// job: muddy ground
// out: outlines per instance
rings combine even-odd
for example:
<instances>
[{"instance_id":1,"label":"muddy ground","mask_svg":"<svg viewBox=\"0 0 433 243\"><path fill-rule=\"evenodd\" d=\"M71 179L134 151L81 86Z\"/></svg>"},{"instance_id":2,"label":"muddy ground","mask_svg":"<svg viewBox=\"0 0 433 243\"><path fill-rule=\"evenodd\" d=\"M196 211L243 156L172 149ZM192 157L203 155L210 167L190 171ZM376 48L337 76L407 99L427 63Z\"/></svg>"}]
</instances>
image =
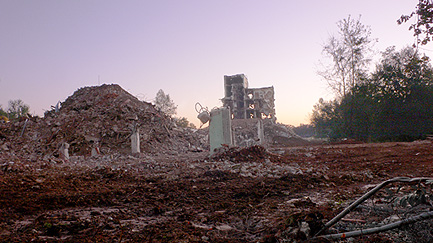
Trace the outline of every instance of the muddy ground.
<instances>
[{"instance_id":1,"label":"muddy ground","mask_svg":"<svg viewBox=\"0 0 433 243\"><path fill-rule=\"evenodd\" d=\"M210 159L207 152L156 156L150 157L143 155L101 155L97 157L80 157L63 160L20 162L2 159L0 178L0 242L296 242L311 241L311 235L345 207L377 183L398 176L423 177L433 175L433 144L429 141L418 141L410 143L356 144L322 145L263 149L256 146L245 149L232 149ZM356 238L355 242L427 242L432 239L431 219L420 223L384 233ZM332 228L328 232L337 232L380 224L386 217L395 216L395 211L387 214L372 214L372 206L367 203L343 221ZM369 203L382 200L379 195ZM424 210L425 208L412 208L407 210ZM323 238L315 242L327 242Z\"/></svg>"}]
</instances>

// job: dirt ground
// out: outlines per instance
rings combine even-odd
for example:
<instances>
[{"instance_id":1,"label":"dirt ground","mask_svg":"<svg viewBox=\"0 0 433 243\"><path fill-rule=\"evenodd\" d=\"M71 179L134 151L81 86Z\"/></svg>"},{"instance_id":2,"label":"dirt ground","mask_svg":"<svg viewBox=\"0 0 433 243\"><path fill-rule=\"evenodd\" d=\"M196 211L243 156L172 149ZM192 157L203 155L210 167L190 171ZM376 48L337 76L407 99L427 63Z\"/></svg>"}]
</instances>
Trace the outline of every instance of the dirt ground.
<instances>
[{"instance_id":1,"label":"dirt ground","mask_svg":"<svg viewBox=\"0 0 433 243\"><path fill-rule=\"evenodd\" d=\"M310 236L351 202L382 181L395 177L425 177L433 174L433 144L429 141L416 141L411 143L356 144L319 145L295 147L270 147L266 149L257 146L241 149L232 149L212 157L206 152L191 152L150 156L143 154L134 156L122 154L100 155L96 157L77 156L66 160L53 160L19 161L5 156L1 157L0 186L0 242L301 242L306 241L327 242L323 239L312 240ZM416 225L374 235L358 237L355 242L427 242L432 239L431 219ZM366 227L377 224L390 215L373 215L370 209L363 212L361 208L344 221L331 228L329 232L340 232L358 227ZM374 202L382 200L377 196ZM371 207L365 203L364 209Z\"/></svg>"},{"instance_id":2,"label":"dirt ground","mask_svg":"<svg viewBox=\"0 0 433 243\"><path fill-rule=\"evenodd\" d=\"M289 126L264 121L264 147L258 146L257 131L257 119L233 122L234 135L240 142L251 141L242 148L225 148L215 155L209 156L208 130L178 127L172 118L164 114L153 105L139 100L116 84L80 88L64 101L55 106L41 118L30 116L0 124L0 242L309 242L327 242L327 239L313 237L325 224L351 203L379 183L394 177L430 177L433 173L433 145L430 140L405 143L359 144L347 140L344 144L321 145L297 136ZM418 215L432 210L431 186L428 182L415 185L392 184L360 205L320 236L381 226ZM433 220L426 220L379 234L358 237L355 242L433 242ZM139 128L141 153L131 154L131 128ZM68 158L63 149L69 145Z\"/></svg>"}]
</instances>

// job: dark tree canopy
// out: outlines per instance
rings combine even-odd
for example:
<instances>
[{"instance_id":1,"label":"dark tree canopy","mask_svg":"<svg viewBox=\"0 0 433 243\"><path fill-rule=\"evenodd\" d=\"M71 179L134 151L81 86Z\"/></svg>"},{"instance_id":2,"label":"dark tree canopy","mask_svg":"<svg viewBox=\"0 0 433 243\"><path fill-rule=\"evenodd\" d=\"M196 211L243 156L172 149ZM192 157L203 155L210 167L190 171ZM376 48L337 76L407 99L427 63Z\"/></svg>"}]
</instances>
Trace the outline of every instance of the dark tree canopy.
<instances>
[{"instance_id":1,"label":"dark tree canopy","mask_svg":"<svg viewBox=\"0 0 433 243\"><path fill-rule=\"evenodd\" d=\"M417 5L415 11L408 15L402 15L397 21L398 25L408 21L416 15L416 22L410 25L409 30L412 30L417 38L417 44L424 45L431 41L431 38L433 34L433 2L430 0L419 0Z\"/></svg>"},{"instance_id":2,"label":"dark tree canopy","mask_svg":"<svg viewBox=\"0 0 433 243\"><path fill-rule=\"evenodd\" d=\"M328 101L321 100L314 108L311 120L316 129L317 135L324 137L337 138L352 138L367 141L407 140L421 138L433 133L433 108L433 71L428 57L422 56L409 46L397 52L394 47L390 47L382 54L382 58L368 82L355 85L348 94L340 100Z\"/></svg>"},{"instance_id":3,"label":"dark tree canopy","mask_svg":"<svg viewBox=\"0 0 433 243\"><path fill-rule=\"evenodd\" d=\"M30 108L29 105L25 104L21 99L16 99L18 100L10 100L9 102L8 109L8 113L9 119L13 119L21 117L29 113Z\"/></svg>"}]
</instances>

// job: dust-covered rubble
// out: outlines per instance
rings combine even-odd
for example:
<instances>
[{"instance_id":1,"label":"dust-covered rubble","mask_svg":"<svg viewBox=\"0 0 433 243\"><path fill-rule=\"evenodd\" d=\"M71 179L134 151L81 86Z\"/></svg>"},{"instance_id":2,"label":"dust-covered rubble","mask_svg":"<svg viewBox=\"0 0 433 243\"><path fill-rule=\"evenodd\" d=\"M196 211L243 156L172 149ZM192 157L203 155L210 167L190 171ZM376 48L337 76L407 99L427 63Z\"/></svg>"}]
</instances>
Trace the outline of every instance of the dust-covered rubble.
<instances>
[{"instance_id":1,"label":"dust-covered rubble","mask_svg":"<svg viewBox=\"0 0 433 243\"><path fill-rule=\"evenodd\" d=\"M130 137L132 127L137 125L140 129L141 151L148 154L168 153L172 151L176 153L183 153L191 151L202 151L209 147L204 141L205 134L189 128L176 128L170 117L159 111L152 104L141 101L124 90L118 84L79 88L74 94L61 103L60 109L46 112L44 118L34 117L0 124L0 153L7 154L7 157L15 156L33 161L41 159L48 160L51 156L59 157L59 148L65 143L69 144L69 155L74 156L84 156L89 157L93 148L97 148L98 152L102 154L123 153L130 153L131 149Z\"/></svg>"}]
</instances>

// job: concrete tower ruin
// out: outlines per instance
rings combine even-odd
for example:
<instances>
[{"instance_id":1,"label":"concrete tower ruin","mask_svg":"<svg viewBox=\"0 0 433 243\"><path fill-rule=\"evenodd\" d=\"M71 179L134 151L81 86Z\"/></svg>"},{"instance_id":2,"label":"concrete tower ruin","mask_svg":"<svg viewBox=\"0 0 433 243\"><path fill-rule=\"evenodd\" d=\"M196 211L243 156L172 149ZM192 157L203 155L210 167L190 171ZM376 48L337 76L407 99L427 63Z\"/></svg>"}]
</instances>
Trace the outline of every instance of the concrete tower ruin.
<instances>
[{"instance_id":1,"label":"concrete tower ruin","mask_svg":"<svg viewBox=\"0 0 433 243\"><path fill-rule=\"evenodd\" d=\"M224 87L225 97L222 99L223 107L230 108L232 117L234 119L251 119L249 118L270 119L275 120L274 90L273 86L260 88L248 88L248 79L243 73L230 76L224 75Z\"/></svg>"}]
</instances>

